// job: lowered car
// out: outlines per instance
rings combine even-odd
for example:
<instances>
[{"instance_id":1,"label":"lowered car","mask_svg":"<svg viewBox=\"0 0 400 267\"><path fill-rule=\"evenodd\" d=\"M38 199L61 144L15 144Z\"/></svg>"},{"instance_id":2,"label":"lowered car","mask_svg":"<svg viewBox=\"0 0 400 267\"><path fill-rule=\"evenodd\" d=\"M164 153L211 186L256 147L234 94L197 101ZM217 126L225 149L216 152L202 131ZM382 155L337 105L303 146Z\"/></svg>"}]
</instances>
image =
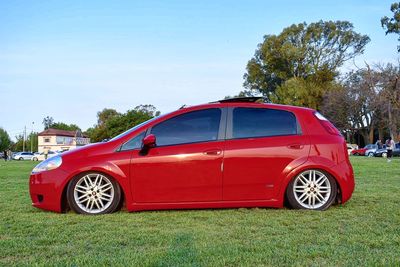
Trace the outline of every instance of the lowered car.
<instances>
[{"instance_id":1,"label":"lowered car","mask_svg":"<svg viewBox=\"0 0 400 267\"><path fill-rule=\"evenodd\" d=\"M259 103L259 97L228 99L201 105L188 107L157 117L138 125L106 142L92 144L55 156L40 163L32 171L29 184L33 206L52 211L61 212L70 208L78 213L94 215L115 212L124 202L128 211L179 209L260 207L271 207L282 208L286 202L291 208L313 210L325 210L335 203L345 203L350 199L355 186L353 170L348 156L346 142L338 130L324 117L313 109L282 105Z\"/></svg>"}]
</instances>

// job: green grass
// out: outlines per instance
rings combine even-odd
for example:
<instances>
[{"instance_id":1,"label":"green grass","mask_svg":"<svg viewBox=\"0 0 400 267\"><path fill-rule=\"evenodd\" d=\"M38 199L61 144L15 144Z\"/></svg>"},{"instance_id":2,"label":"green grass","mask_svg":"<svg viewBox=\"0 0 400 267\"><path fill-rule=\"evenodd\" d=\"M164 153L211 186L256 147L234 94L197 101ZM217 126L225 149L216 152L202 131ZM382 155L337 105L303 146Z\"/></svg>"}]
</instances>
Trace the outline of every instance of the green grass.
<instances>
[{"instance_id":1,"label":"green grass","mask_svg":"<svg viewBox=\"0 0 400 267\"><path fill-rule=\"evenodd\" d=\"M356 189L352 199L344 206L335 206L324 212L316 212L282 209L233 209L147 212L129 213L125 211L103 216L83 216L72 213L60 214L43 211L32 207L28 192L28 177L34 162L0 162L0 265L41 265L84 266L88 265L177 266L261 266L294 265L333 266L400 265L400 159L396 159L389 164L384 159L359 157L352 160L356 176Z\"/></svg>"}]
</instances>

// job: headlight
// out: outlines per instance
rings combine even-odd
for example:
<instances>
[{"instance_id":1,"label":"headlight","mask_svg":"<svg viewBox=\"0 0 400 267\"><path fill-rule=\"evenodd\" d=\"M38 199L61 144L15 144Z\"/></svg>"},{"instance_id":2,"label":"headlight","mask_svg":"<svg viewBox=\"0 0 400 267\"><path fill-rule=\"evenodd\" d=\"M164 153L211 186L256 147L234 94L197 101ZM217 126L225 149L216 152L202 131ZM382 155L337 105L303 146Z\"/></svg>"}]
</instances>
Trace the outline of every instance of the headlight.
<instances>
[{"instance_id":1,"label":"headlight","mask_svg":"<svg viewBox=\"0 0 400 267\"><path fill-rule=\"evenodd\" d=\"M38 164L32 171L32 173L37 173L39 172L52 170L58 168L62 163L62 157L60 156L55 156L53 157L48 159Z\"/></svg>"}]
</instances>

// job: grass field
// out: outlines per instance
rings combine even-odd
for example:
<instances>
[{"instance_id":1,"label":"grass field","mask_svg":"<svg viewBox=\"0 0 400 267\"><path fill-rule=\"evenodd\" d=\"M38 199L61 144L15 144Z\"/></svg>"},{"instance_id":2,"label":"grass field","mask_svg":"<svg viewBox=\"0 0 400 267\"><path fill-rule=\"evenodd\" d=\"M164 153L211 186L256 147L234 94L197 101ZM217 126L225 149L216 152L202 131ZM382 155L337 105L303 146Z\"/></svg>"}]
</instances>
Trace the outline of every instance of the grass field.
<instances>
[{"instance_id":1,"label":"grass field","mask_svg":"<svg viewBox=\"0 0 400 267\"><path fill-rule=\"evenodd\" d=\"M383 158L351 158L356 176L356 189L352 199L343 206L336 206L324 212L315 212L284 209L245 209L170 211L129 213L125 211L103 216L83 216L72 213L62 214L47 212L31 207L28 191L28 177L34 162L0 162L0 265L43 265L81 266L92 265L171 266L275 266L279 265L352 266L384 265L389 266L400 266L400 158L388 164Z\"/></svg>"}]
</instances>

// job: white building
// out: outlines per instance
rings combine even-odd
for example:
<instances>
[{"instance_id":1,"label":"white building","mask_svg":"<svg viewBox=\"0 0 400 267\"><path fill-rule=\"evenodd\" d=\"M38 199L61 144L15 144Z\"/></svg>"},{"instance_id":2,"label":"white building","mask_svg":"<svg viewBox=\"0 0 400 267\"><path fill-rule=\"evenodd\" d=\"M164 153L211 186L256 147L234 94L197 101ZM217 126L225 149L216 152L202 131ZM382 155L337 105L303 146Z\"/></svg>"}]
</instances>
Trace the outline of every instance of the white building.
<instances>
[{"instance_id":1,"label":"white building","mask_svg":"<svg viewBox=\"0 0 400 267\"><path fill-rule=\"evenodd\" d=\"M64 151L73 149L80 146L83 146L90 143L90 138L83 134L79 131L70 131L54 129L48 129L38 134L38 152L41 153L47 150L56 151Z\"/></svg>"}]
</instances>

